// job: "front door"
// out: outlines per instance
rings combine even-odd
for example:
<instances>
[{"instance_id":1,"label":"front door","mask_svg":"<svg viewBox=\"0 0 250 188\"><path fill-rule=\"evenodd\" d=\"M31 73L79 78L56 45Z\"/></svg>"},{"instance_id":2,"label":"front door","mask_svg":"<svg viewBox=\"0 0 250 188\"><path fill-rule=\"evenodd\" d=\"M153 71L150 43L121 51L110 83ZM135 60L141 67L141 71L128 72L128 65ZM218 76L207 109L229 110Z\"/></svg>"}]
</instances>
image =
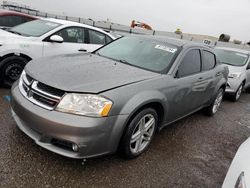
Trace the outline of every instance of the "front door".
<instances>
[{"instance_id":1,"label":"front door","mask_svg":"<svg viewBox=\"0 0 250 188\"><path fill-rule=\"evenodd\" d=\"M53 35L57 35L61 36L64 40L63 43L49 42L49 40L44 41L44 46L43 55L46 56L60 55L64 54L83 53L90 51L89 46L90 45L85 43L86 39L85 28L81 27L67 27L53 34Z\"/></svg>"},{"instance_id":2,"label":"front door","mask_svg":"<svg viewBox=\"0 0 250 188\"><path fill-rule=\"evenodd\" d=\"M169 117L166 119L170 122L182 117L190 113L202 105L205 85L201 76L201 53L199 49L192 49L187 52L181 62L179 66L176 75L177 76L173 79L172 96L169 102L170 106L169 107Z\"/></svg>"}]
</instances>

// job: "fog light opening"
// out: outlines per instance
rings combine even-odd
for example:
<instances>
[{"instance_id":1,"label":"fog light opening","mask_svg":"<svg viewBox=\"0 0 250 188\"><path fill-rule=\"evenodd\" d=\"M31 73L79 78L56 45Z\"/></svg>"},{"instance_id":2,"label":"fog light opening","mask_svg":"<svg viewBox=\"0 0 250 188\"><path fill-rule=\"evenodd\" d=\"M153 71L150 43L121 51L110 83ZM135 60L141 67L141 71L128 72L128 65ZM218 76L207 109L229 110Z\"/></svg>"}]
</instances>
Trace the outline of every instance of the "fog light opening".
<instances>
[{"instance_id":1,"label":"fog light opening","mask_svg":"<svg viewBox=\"0 0 250 188\"><path fill-rule=\"evenodd\" d=\"M77 144L72 144L72 149L74 152L78 152L79 148Z\"/></svg>"}]
</instances>

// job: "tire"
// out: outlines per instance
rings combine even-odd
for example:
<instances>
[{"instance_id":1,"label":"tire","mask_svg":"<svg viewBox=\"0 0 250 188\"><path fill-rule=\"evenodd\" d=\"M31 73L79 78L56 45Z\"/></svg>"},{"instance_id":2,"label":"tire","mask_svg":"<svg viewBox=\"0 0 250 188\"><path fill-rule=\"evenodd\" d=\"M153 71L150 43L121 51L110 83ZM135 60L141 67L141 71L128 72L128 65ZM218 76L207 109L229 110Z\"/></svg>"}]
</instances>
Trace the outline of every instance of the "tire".
<instances>
[{"instance_id":1,"label":"tire","mask_svg":"<svg viewBox=\"0 0 250 188\"><path fill-rule=\"evenodd\" d=\"M242 83L237 90L235 94L234 92L234 94L229 96L230 100L234 102L238 101L243 91L244 87L244 83Z\"/></svg>"},{"instance_id":2,"label":"tire","mask_svg":"<svg viewBox=\"0 0 250 188\"><path fill-rule=\"evenodd\" d=\"M246 88L245 87L245 92L248 93L250 93L250 87Z\"/></svg>"},{"instance_id":3,"label":"tire","mask_svg":"<svg viewBox=\"0 0 250 188\"><path fill-rule=\"evenodd\" d=\"M137 157L147 150L155 134L157 128L158 122L158 116L155 110L151 108L146 108L141 111L131 120L124 133L120 145L120 150L125 158L128 159L132 159ZM149 127L146 127L146 126L148 122Z\"/></svg>"},{"instance_id":4,"label":"tire","mask_svg":"<svg viewBox=\"0 0 250 188\"><path fill-rule=\"evenodd\" d=\"M221 104L223 97L223 96L225 92L223 88L220 88L217 93L213 100L213 101L210 106L209 106L205 109L206 115L211 116L213 116L218 110Z\"/></svg>"},{"instance_id":5,"label":"tire","mask_svg":"<svg viewBox=\"0 0 250 188\"><path fill-rule=\"evenodd\" d=\"M0 84L1 86L5 86L9 87L17 80L18 80L25 66L28 62L28 60L22 57L18 56L10 56L12 57L8 57L3 60L2 61L1 63L2 65L0 69Z\"/></svg>"}]
</instances>

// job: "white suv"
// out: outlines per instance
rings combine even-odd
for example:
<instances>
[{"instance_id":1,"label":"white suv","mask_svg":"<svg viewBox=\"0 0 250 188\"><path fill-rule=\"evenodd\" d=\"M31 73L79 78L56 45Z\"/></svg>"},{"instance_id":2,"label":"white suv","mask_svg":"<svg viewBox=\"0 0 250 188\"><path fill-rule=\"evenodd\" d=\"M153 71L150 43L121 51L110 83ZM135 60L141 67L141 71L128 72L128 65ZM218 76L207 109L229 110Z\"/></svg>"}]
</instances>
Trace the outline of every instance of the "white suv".
<instances>
[{"instance_id":1,"label":"white suv","mask_svg":"<svg viewBox=\"0 0 250 188\"><path fill-rule=\"evenodd\" d=\"M229 70L228 83L227 82L226 93L228 94L232 101L238 101L244 88L248 93L250 89L250 52L248 51L243 50L239 49L222 47L216 47L215 50L216 54L220 61L228 66Z\"/></svg>"},{"instance_id":2,"label":"white suv","mask_svg":"<svg viewBox=\"0 0 250 188\"><path fill-rule=\"evenodd\" d=\"M83 24L74 22L49 18L50 19L41 19L25 23L15 27L7 31L0 30L0 85L5 85L10 86L14 81L18 79L26 63L33 59L45 56L49 56L72 53L91 52L112 41L116 38L100 29Z\"/></svg>"}]
</instances>

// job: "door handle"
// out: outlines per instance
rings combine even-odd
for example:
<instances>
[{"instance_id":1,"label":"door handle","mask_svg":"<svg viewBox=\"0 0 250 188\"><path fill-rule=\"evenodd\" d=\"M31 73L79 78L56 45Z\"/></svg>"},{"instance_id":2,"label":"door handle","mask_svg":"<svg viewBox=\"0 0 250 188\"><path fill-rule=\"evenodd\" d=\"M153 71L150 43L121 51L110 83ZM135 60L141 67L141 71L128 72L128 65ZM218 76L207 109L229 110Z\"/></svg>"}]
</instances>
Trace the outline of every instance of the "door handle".
<instances>
[{"instance_id":1,"label":"door handle","mask_svg":"<svg viewBox=\"0 0 250 188\"><path fill-rule=\"evenodd\" d=\"M82 48L81 48L77 51L82 52L87 52L87 50Z\"/></svg>"},{"instance_id":2,"label":"door handle","mask_svg":"<svg viewBox=\"0 0 250 188\"><path fill-rule=\"evenodd\" d=\"M204 78L203 77L199 77L197 81L198 82L200 82L204 80Z\"/></svg>"}]
</instances>

